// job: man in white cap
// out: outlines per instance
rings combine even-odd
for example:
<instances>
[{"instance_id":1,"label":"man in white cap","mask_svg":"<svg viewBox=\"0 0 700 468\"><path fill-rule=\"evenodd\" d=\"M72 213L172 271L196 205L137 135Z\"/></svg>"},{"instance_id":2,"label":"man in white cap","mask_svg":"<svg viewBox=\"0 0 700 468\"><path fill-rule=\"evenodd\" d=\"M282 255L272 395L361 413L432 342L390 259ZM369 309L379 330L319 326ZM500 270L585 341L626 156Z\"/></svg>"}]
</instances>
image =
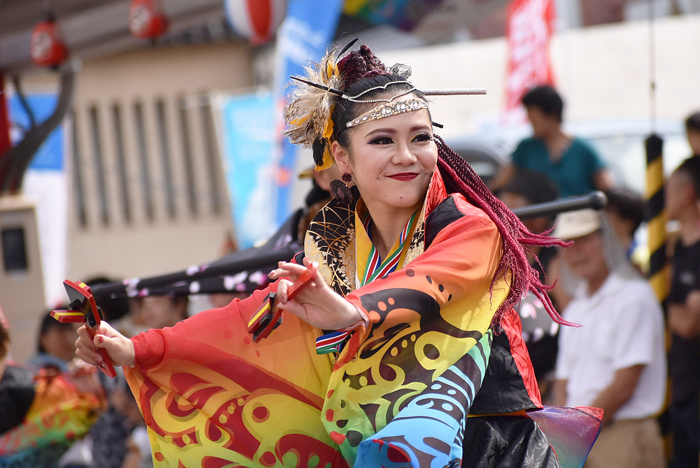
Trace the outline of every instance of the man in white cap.
<instances>
[{"instance_id":1,"label":"man in white cap","mask_svg":"<svg viewBox=\"0 0 700 468\"><path fill-rule=\"evenodd\" d=\"M574 241L573 245L563 252L565 272L561 278L570 287L573 298L562 313L564 319L580 324L579 328L561 327L554 389L556 405L598 407L605 411L603 428L585 466L589 468L664 467L662 440L655 416L662 408L665 396L666 374L663 315L661 308L650 286L627 261L624 250L604 216L593 210L581 210L558 215L554 236Z\"/></svg>"}]
</instances>

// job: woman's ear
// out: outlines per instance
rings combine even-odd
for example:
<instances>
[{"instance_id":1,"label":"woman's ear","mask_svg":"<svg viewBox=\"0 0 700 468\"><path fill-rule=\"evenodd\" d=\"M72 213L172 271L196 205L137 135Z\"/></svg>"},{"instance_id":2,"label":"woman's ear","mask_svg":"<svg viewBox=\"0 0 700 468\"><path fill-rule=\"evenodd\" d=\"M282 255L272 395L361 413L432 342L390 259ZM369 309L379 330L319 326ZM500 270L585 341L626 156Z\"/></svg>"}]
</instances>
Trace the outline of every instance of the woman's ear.
<instances>
[{"instance_id":1,"label":"woman's ear","mask_svg":"<svg viewBox=\"0 0 700 468\"><path fill-rule=\"evenodd\" d=\"M333 141L331 145L331 151L334 159L338 168L342 174L352 174L352 170L349 164L349 151L341 145L337 141Z\"/></svg>"}]
</instances>

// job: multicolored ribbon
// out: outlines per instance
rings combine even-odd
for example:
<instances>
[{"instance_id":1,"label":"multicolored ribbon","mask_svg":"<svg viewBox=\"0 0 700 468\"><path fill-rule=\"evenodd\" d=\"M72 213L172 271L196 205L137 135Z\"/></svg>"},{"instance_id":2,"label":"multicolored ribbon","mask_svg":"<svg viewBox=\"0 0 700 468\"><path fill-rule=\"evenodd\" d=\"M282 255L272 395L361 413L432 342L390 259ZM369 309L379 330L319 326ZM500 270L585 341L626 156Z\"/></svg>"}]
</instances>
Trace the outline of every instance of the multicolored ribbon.
<instances>
[{"instance_id":1,"label":"multicolored ribbon","mask_svg":"<svg viewBox=\"0 0 700 468\"><path fill-rule=\"evenodd\" d=\"M411 217L401 232L398 242L396 242L384 262L380 257L378 252L373 243L371 243L371 247L367 259L362 277L360 279L360 285L363 286L371 282L377 278L383 276L396 270L398 266L402 254L404 250L405 242L412 230L418 217L418 210ZM368 237L371 240L370 232L372 220L368 210L364 215L362 224ZM358 258L362 254L358 251Z\"/></svg>"},{"instance_id":2,"label":"multicolored ribbon","mask_svg":"<svg viewBox=\"0 0 700 468\"><path fill-rule=\"evenodd\" d=\"M398 240L393 246L386 259L382 262L378 252L371 240L371 229L372 219L368 211L360 201L357 206L358 214L361 219L361 223L364 229L364 234L358 229L357 259L367 258L363 267L361 260L356 271L363 271L362 278L358 278L360 287L370 283L374 280L396 270L403 265L406 248L411 242L406 242L411 236L419 218L420 210L416 211L408 221L401 232ZM351 332L336 331L317 338L316 343L316 354L325 354L340 352Z\"/></svg>"},{"instance_id":3,"label":"multicolored ribbon","mask_svg":"<svg viewBox=\"0 0 700 468\"><path fill-rule=\"evenodd\" d=\"M335 352L340 352L346 339L350 334L350 332L345 332L337 331L322 336L316 339L316 354L327 354Z\"/></svg>"}]
</instances>

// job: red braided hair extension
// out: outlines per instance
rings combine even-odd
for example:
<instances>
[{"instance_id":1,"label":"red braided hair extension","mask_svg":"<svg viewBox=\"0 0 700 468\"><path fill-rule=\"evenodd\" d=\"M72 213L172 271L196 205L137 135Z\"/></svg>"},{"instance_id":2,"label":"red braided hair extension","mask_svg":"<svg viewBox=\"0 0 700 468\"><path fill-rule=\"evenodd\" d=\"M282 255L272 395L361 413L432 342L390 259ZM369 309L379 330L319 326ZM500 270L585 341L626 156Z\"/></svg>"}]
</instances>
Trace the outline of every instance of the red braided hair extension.
<instances>
[{"instance_id":1,"label":"red braided hair extension","mask_svg":"<svg viewBox=\"0 0 700 468\"><path fill-rule=\"evenodd\" d=\"M510 291L508 296L498 309L492 323L497 324L504 313L516 305L529 290L542 302L545 308L554 321L561 325L574 326L578 325L564 320L556 310L546 291L552 288L544 284L537 271L532 268L528 261L524 245L543 246L541 247L558 246L567 247L571 243L542 234L536 234L529 231L516 216L497 198L493 195L467 162L445 144L441 137L435 135L438 152L438 167L444 180L448 193L462 193L470 203L483 210L496 225L501 235L503 244L503 255L499 266L492 282L491 287L502 277L510 271Z\"/></svg>"}]
</instances>

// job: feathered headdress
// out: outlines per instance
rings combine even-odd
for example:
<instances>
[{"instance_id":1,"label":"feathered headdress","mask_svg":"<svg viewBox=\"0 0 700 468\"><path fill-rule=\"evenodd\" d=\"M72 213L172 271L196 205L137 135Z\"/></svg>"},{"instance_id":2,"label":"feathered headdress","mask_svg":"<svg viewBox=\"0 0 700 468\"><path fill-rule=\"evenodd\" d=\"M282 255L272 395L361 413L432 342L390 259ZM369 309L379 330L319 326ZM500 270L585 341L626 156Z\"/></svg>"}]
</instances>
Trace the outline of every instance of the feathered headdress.
<instances>
[{"instance_id":1,"label":"feathered headdress","mask_svg":"<svg viewBox=\"0 0 700 468\"><path fill-rule=\"evenodd\" d=\"M301 81L292 95L290 104L284 109L284 118L288 125L285 135L292 143L314 148L315 160L318 153L322 154L322 161L316 161L317 170L326 169L334 164L333 159L330 154L330 144L333 131L333 123L331 117L334 105L339 96L331 91L341 88L343 84L337 62L339 57L349 49L355 41L340 50L336 48L325 55L319 63L305 67L308 80L318 86Z\"/></svg>"}]
</instances>

